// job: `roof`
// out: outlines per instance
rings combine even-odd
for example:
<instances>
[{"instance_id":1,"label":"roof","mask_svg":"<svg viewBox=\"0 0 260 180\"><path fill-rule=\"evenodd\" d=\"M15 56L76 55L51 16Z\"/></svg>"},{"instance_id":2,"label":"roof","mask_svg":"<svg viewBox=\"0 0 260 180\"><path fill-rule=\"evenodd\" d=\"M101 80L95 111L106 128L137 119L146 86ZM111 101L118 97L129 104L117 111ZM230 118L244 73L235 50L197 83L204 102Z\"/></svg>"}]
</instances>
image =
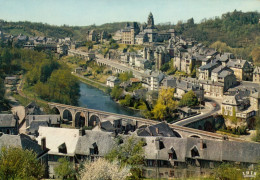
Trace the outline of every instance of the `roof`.
<instances>
[{"instance_id":1,"label":"roof","mask_svg":"<svg viewBox=\"0 0 260 180\"><path fill-rule=\"evenodd\" d=\"M67 154L70 155L75 155L75 151L78 139L79 139L79 130L77 129L58 128L50 127L46 127L40 126L38 132L39 132L39 136L37 138L38 143L40 143L42 138L46 137L46 147L51 150L48 152L51 154L59 154L59 150L58 148L61 144L65 143L67 150Z\"/></svg>"},{"instance_id":2,"label":"roof","mask_svg":"<svg viewBox=\"0 0 260 180\"><path fill-rule=\"evenodd\" d=\"M114 76L109 76L107 79L107 81L109 81L113 82L117 80L118 80L118 78Z\"/></svg>"},{"instance_id":3,"label":"roof","mask_svg":"<svg viewBox=\"0 0 260 180\"><path fill-rule=\"evenodd\" d=\"M143 128L137 130L137 135L142 136L143 136L144 130L147 132L144 134L149 134L149 136L157 136L172 137L176 137L176 136L173 131L168 125L169 124L167 124L163 122L159 123L158 124L149 126L144 129L141 129Z\"/></svg>"},{"instance_id":4,"label":"roof","mask_svg":"<svg viewBox=\"0 0 260 180\"><path fill-rule=\"evenodd\" d=\"M243 68L246 63L249 63L245 60L240 60L236 59L238 60L230 60L227 64L228 67L237 68L241 68L239 69Z\"/></svg>"},{"instance_id":5,"label":"roof","mask_svg":"<svg viewBox=\"0 0 260 180\"><path fill-rule=\"evenodd\" d=\"M215 62L211 62L207 64L200 67L198 68L201 70L206 70L211 69L217 66L219 64Z\"/></svg>"},{"instance_id":6,"label":"roof","mask_svg":"<svg viewBox=\"0 0 260 180\"><path fill-rule=\"evenodd\" d=\"M114 142L113 134L109 132L96 131L92 131L89 130L85 131L85 136L80 136L77 143L75 151L75 154L88 155L90 155L90 149L92 149L95 147L92 145L97 145L99 153L97 154L100 156L104 156L112 150L115 145L115 140Z\"/></svg>"},{"instance_id":7,"label":"roof","mask_svg":"<svg viewBox=\"0 0 260 180\"><path fill-rule=\"evenodd\" d=\"M27 117L26 126L28 126L34 121L44 121L48 123L50 123L50 125L53 125L60 124L60 119L61 119L60 115L28 115Z\"/></svg>"},{"instance_id":8,"label":"roof","mask_svg":"<svg viewBox=\"0 0 260 180\"><path fill-rule=\"evenodd\" d=\"M229 71L225 70L221 72L218 76L218 77L225 78L225 77L230 75L233 74Z\"/></svg>"},{"instance_id":9,"label":"roof","mask_svg":"<svg viewBox=\"0 0 260 180\"><path fill-rule=\"evenodd\" d=\"M14 116L13 114L0 114L0 127L15 127L17 124L17 120Z\"/></svg>"},{"instance_id":10,"label":"roof","mask_svg":"<svg viewBox=\"0 0 260 180\"><path fill-rule=\"evenodd\" d=\"M29 133L33 134L37 133L40 126L48 127L48 123L46 121L42 121L36 120L38 121L32 121L30 124L30 125L27 130Z\"/></svg>"},{"instance_id":11,"label":"roof","mask_svg":"<svg viewBox=\"0 0 260 180\"><path fill-rule=\"evenodd\" d=\"M31 139L31 137L24 134L19 135L15 135L3 134L4 135L0 135L0 149L5 146L10 147L21 147L23 149L27 149L32 150L38 155L39 155L43 152L40 145L35 140Z\"/></svg>"}]
</instances>

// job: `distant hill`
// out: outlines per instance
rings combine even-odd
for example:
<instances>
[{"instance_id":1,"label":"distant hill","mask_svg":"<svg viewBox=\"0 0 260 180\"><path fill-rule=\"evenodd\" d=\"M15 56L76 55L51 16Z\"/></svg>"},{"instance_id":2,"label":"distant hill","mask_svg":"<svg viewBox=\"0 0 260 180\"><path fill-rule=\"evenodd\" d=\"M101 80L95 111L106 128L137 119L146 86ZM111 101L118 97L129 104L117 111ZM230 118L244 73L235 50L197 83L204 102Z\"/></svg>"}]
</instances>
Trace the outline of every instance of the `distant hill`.
<instances>
[{"instance_id":1,"label":"distant hill","mask_svg":"<svg viewBox=\"0 0 260 180\"><path fill-rule=\"evenodd\" d=\"M211 46L221 51L230 51L237 55L237 56L249 59L257 59L251 56L252 54L256 57L258 57L258 62L260 63L259 54L258 53L260 46L260 25L259 21L260 17L260 13L256 12L245 12L235 11L224 14L222 16L211 19L204 19L201 23L195 24L193 19L190 19L186 22L178 22L175 26L168 23L157 25L158 30L167 30L171 28L174 28L178 34L184 37L190 37L209 46ZM93 29L100 31L106 30L110 33L113 33L118 30L123 28L125 26L126 22L107 23L99 26L94 25L86 26L55 26L41 23L23 22L12 22L0 21L0 30L15 35L17 35L21 33L30 36L42 36L62 38L70 36L75 40L85 40L86 32ZM255 53L251 52L255 49Z\"/></svg>"}]
</instances>

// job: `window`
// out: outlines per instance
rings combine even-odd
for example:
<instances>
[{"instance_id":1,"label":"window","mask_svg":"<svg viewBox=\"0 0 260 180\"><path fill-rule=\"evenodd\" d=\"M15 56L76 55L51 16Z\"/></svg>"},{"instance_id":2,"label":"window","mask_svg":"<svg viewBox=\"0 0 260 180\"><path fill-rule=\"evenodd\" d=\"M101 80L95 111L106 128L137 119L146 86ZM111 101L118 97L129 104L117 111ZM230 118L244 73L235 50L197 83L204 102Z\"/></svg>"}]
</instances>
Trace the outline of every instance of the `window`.
<instances>
[{"instance_id":1,"label":"window","mask_svg":"<svg viewBox=\"0 0 260 180\"><path fill-rule=\"evenodd\" d=\"M191 156L194 157L199 157L199 153L197 147L196 146L192 148L191 152Z\"/></svg>"}]
</instances>

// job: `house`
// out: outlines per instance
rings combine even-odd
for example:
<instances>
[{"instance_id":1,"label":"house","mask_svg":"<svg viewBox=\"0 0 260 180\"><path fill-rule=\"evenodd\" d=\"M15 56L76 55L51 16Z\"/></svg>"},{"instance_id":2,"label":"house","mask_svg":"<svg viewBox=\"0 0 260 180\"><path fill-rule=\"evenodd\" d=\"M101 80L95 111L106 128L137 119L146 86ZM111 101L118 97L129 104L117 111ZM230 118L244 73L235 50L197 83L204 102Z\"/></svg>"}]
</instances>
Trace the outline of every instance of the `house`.
<instances>
[{"instance_id":1,"label":"house","mask_svg":"<svg viewBox=\"0 0 260 180\"><path fill-rule=\"evenodd\" d=\"M193 111L192 110L192 109L188 107L181 107L183 108L178 108L177 110L180 116L180 119L183 119L191 116L197 113Z\"/></svg>"},{"instance_id":2,"label":"house","mask_svg":"<svg viewBox=\"0 0 260 180\"><path fill-rule=\"evenodd\" d=\"M60 127L61 122L61 118L60 115L28 115L26 118L26 129L28 134L34 135L38 135L38 130L40 126L51 127Z\"/></svg>"},{"instance_id":3,"label":"house","mask_svg":"<svg viewBox=\"0 0 260 180\"><path fill-rule=\"evenodd\" d=\"M152 90L158 91L159 89L160 84L164 77L164 74L160 72L156 71L156 72L150 70L146 70L144 73L145 75L142 86L148 88L148 89L154 91Z\"/></svg>"},{"instance_id":4,"label":"house","mask_svg":"<svg viewBox=\"0 0 260 180\"><path fill-rule=\"evenodd\" d=\"M242 60L236 59L238 60L230 60L227 64L228 67L233 70L235 75L237 79L241 81L243 80L248 81L252 81L253 79L253 72L254 70L251 64L246 60Z\"/></svg>"},{"instance_id":5,"label":"house","mask_svg":"<svg viewBox=\"0 0 260 180\"><path fill-rule=\"evenodd\" d=\"M81 67L77 67L77 69L76 67L74 72L78 74L80 74L85 70Z\"/></svg>"},{"instance_id":6,"label":"house","mask_svg":"<svg viewBox=\"0 0 260 180\"><path fill-rule=\"evenodd\" d=\"M12 76L8 77L5 77L5 84L12 85L16 84L18 79L17 78L16 76Z\"/></svg>"},{"instance_id":7,"label":"house","mask_svg":"<svg viewBox=\"0 0 260 180\"><path fill-rule=\"evenodd\" d=\"M243 97L241 94L237 93L237 94L233 96L229 96L227 95L223 97L222 106L221 104L222 111L222 115L224 115L237 118L243 120L245 121L243 122L248 122L250 118L254 117L256 114L256 112L254 108L250 104L250 99L247 97Z\"/></svg>"},{"instance_id":8,"label":"house","mask_svg":"<svg viewBox=\"0 0 260 180\"><path fill-rule=\"evenodd\" d=\"M258 83L260 83L260 67L255 67L254 71L253 72L253 82Z\"/></svg>"},{"instance_id":9,"label":"house","mask_svg":"<svg viewBox=\"0 0 260 180\"><path fill-rule=\"evenodd\" d=\"M122 43L125 44L135 44L135 37L139 32L139 27L137 23L138 22L134 22L130 25L128 22L125 27L125 28L121 30L122 34Z\"/></svg>"},{"instance_id":10,"label":"house","mask_svg":"<svg viewBox=\"0 0 260 180\"><path fill-rule=\"evenodd\" d=\"M41 126L39 129L39 136L36 138L39 144L44 140L47 148L49 149L48 154L48 160L49 174L50 178L55 178L57 177L54 172L54 168L59 164L57 160L63 157L67 157L70 161L77 164L82 162L85 160L94 160L99 157L103 157L110 152L115 145L114 137L113 133L109 132L95 131L87 131L80 129L68 129L64 128L44 127Z\"/></svg>"},{"instance_id":11,"label":"house","mask_svg":"<svg viewBox=\"0 0 260 180\"><path fill-rule=\"evenodd\" d=\"M142 126L135 131L138 136L146 136L144 137L151 136L155 136L172 137L179 137L180 139L180 135L178 134L169 127L169 125L164 122L162 122L155 125L146 126Z\"/></svg>"},{"instance_id":12,"label":"house","mask_svg":"<svg viewBox=\"0 0 260 180\"><path fill-rule=\"evenodd\" d=\"M212 70L219 66L219 64L218 63L214 61L215 62L211 62L207 64L200 67L199 68L199 80L210 80Z\"/></svg>"},{"instance_id":13,"label":"house","mask_svg":"<svg viewBox=\"0 0 260 180\"><path fill-rule=\"evenodd\" d=\"M18 133L18 117L16 115L10 114L0 114L0 132L5 133L3 134L8 134L17 135Z\"/></svg>"},{"instance_id":14,"label":"house","mask_svg":"<svg viewBox=\"0 0 260 180\"><path fill-rule=\"evenodd\" d=\"M90 30L92 31L87 31L87 38L86 36L87 41L96 41L97 43L98 39L98 34L96 30Z\"/></svg>"},{"instance_id":15,"label":"house","mask_svg":"<svg viewBox=\"0 0 260 180\"><path fill-rule=\"evenodd\" d=\"M234 71L225 66L220 65L220 66L217 67L212 70L211 75L211 80L218 82L218 78L221 72L225 70L226 71L228 71L234 73Z\"/></svg>"},{"instance_id":16,"label":"house","mask_svg":"<svg viewBox=\"0 0 260 180\"><path fill-rule=\"evenodd\" d=\"M141 45L147 42L148 42L149 39L148 38L147 33L142 32L140 33L139 34L135 36L135 44L137 44Z\"/></svg>"},{"instance_id":17,"label":"house","mask_svg":"<svg viewBox=\"0 0 260 180\"><path fill-rule=\"evenodd\" d=\"M114 76L110 76L107 78L107 82L106 85L110 87L113 87L120 82L118 78Z\"/></svg>"}]
</instances>

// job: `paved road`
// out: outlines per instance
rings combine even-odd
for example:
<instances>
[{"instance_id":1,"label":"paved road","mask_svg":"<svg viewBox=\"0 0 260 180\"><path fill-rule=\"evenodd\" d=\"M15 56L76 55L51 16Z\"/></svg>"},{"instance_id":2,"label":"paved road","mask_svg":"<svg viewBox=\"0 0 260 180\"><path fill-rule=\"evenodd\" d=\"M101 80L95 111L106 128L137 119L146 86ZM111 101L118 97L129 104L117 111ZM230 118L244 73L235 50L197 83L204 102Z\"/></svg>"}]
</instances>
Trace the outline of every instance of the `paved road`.
<instances>
[{"instance_id":1,"label":"paved road","mask_svg":"<svg viewBox=\"0 0 260 180\"><path fill-rule=\"evenodd\" d=\"M172 123L172 124L180 126L185 126L193 122L194 122L198 121L202 119L210 116L217 113L220 109L221 106L220 105L218 102L211 98L208 98L206 99L207 101L205 105L208 106L210 106L210 110L207 112L205 112L196 116L191 117L183 120L177 121L179 122ZM212 103L216 103L216 107L213 107Z\"/></svg>"},{"instance_id":2,"label":"paved road","mask_svg":"<svg viewBox=\"0 0 260 180\"><path fill-rule=\"evenodd\" d=\"M114 67L123 71L132 71L134 76L141 77L146 77L147 75L143 73L145 72L141 70L137 70L131 67L118 62L114 60L108 60L110 59L101 58L103 57L99 55L95 56L97 57L97 60L95 61L101 62L105 64L109 64L109 66Z\"/></svg>"}]
</instances>

